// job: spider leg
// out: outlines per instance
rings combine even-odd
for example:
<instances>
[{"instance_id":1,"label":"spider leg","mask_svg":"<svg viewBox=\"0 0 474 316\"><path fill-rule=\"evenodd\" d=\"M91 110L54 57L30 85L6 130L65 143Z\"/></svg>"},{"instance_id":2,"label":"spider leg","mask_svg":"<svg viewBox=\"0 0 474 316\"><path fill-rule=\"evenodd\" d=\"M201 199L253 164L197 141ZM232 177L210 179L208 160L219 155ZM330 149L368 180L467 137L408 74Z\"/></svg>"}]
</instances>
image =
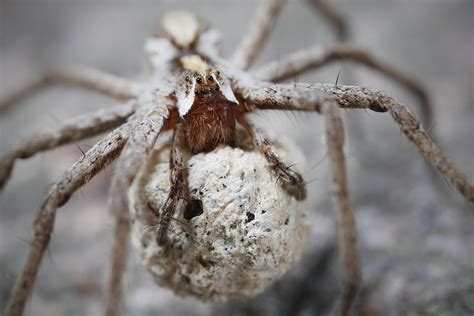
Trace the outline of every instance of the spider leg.
<instances>
[{"instance_id":1,"label":"spider leg","mask_svg":"<svg viewBox=\"0 0 474 316\"><path fill-rule=\"evenodd\" d=\"M303 177L283 162L273 148L272 144L267 138L262 131L253 126L242 116L238 116L238 121L247 131L252 137L255 146L264 156L267 160L271 168L275 171L282 186L287 192L298 200L302 200L306 198L306 186Z\"/></svg>"},{"instance_id":2,"label":"spider leg","mask_svg":"<svg viewBox=\"0 0 474 316\"><path fill-rule=\"evenodd\" d=\"M432 125L432 106L428 96L423 87L416 81L392 67L384 63L368 53L360 49L354 47L348 44L337 44L332 47L325 49L317 46L290 54L281 60L271 62L253 71L253 74L262 79L274 82L279 82L303 73L310 70L314 70L333 62L343 60L350 61L354 63L363 65L372 70L376 71L398 83L413 94L419 100L423 118L428 127Z\"/></svg>"},{"instance_id":3,"label":"spider leg","mask_svg":"<svg viewBox=\"0 0 474 316\"><path fill-rule=\"evenodd\" d=\"M406 137L414 144L423 156L466 200L469 204L474 205L474 187L469 181L447 157L443 152L433 141L414 116L409 108L382 92L354 86L335 86L331 84L299 84L295 85L269 85L265 87L253 89L246 89L242 91L249 105L262 109L274 109L308 111L321 111L321 105L329 99L333 99L343 108L369 109L378 112L384 112L388 111Z\"/></svg>"},{"instance_id":4,"label":"spider leg","mask_svg":"<svg viewBox=\"0 0 474 316\"><path fill-rule=\"evenodd\" d=\"M287 98L291 90L282 89L278 86L273 86L266 91L265 97L257 92L247 90L247 101L259 108L275 108L292 109L287 103L292 104L301 102L322 114L324 119L328 151L332 173L333 187L333 195L334 201L337 207L337 217L338 241L342 259L344 280L343 279L342 294L337 304L337 315L348 315L358 291L360 282L360 270L359 257L357 249L356 232L352 208L348 192L345 159L343 151L344 139L344 131L343 122L340 116L338 105L334 99L322 96L323 95L305 99L301 96L296 99Z\"/></svg>"},{"instance_id":5,"label":"spider leg","mask_svg":"<svg viewBox=\"0 0 474 316\"><path fill-rule=\"evenodd\" d=\"M36 216L33 227L34 238L30 246L29 252L21 273L17 280L8 304L6 308L5 315L22 315L24 306L32 290L38 270L42 260L45 251L50 239L54 224L57 208L63 205L67 202L74 192L84 185L99 172L112 162L120 153L128 137L130 130L129 124L125 124L115 130L101 140L88 151L86 152L84 156L73 165L59 181L52 185Z\"/></svg>"},{"instance_id":6,"label":"spider leg","mask_svg":"<svg viewBox=\"0 0 474 316\"><path fill-rule=\"evenodd\" d=\"M77 86L96 91L117 99L126 100L136 97L142 88L140 84L91 68L81 67L70 67L66 68L62 68L49 71L32 83L11 96L5 100L0 101L0 111L4 110L25 98L30 96L35 92L44 87L52 83L60 83Z\"/></svg>"},{"instance_id":7,"label":"spider leg","mask_svg":"<svg viewBox=\"0 0 474 316\"><path fill-rule=\"evenodd\" d=\"M325 102L321 104L321 112L324 118L325 131L333 183L333 198L337 208L337 217L338 243L343 263L343 270L344 276L342 294L337 304L337 315L349 315L352 306L357 294L360 284L360 262L357 247L357 236L351 203L349 198L345 160L343 149L344 143L344 128L339 109L336 102Z\"/></svg>"},{"instance_id":8,"label":"spider leg","mask_svg":"<svg viewBox=\"0 0 474 316\"><path fill-rule=\"evenodd\" d=\"M344 17L339 14L330 4L323 0L306 0L310 5L314 7L317 11L319 13L330 23L332 27L335 31L337 35L338 40L342 42L347 40L349 36L349 31L345 21Z\"/></svg>"},{"instance_id":9,"label":"spider leg","mask_svg":"<svg viewBox=\"0 0 474 316\"><path fill-rule=\"evenodd\" d=\"M111 257L111 268L109 276L108 287L106 301L106 315L118 315L120 306L121 296L121 279L126 266L130 216L129 218L128 190L140 168L145 164L168 115L168 109L164 102L160 105L156 105L152 101L152 107L146 106L140 109L137 113L137 119L140 123L136 125L127 144L124 149L123 153L116 165L110 191L110 207L116 217L114 236Z\"/></svg>"},{"instance_id":10,"label":"spider leg","mask_svg":"<svg viewBox=\"0 0 474 316\"><path fill-rule=\"evenodd\" d=\"M17 159L27 159L40 152L52 149L60 146L69 143L99 134L107 131L124 123L129 116L134 112L134 104L130 103L108 109L104 109L77 117L63 123L54 131L38 134L4 155L0 157L0 191L7 182L11 174L14 164Z\"/></svg>"},{"instance_id":11,"label":"spider leg","mask_svg":"<svg viewBox=\"0 0 474 316\"><path fill-rule=\"evenodd\" d=\"M247 32L242 39L232 57L231 58L232 63L238 67L244 69L249 68L261 50L265 41L267 38L285 1L286 0L263 0L250 22Z\"/></svg>"},{"instance_id":12,"label":"spider leg","mask_svg":"<svg viewBox=\"0 0 474 316\"><path fill-rule=\"evenodd\" d=\"M182 136L181 130L181 125L178 125L174 131L171 148L169 166L170 164L170 191L167 199L162 209L161 214L157 214L159 217L159 227L157 237L157 242L160 246L166 244L167 238L167 231L172 217L176 211L179 200L184 195L185 187L185 180L186 167L184 163L180 147L180 140Z\"/></svg>"}]
</instances>

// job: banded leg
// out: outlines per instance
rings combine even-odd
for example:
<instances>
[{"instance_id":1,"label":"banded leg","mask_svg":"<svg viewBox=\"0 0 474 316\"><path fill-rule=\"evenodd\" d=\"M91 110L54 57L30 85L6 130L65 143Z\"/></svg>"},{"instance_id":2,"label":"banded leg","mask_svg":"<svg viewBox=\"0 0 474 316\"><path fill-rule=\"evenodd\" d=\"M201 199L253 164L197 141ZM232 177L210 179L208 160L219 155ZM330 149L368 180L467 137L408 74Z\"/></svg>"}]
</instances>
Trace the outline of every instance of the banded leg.
<instances>
[{"instance_id":1,"label":"banded leg","mask_svg":"<svg viewBox=\"0 0 474 316\"><path fill-rule=\"evenodd\" d=\"M175 213L180 198L184 196L183 192L185 189L185 175L186 169L181 152L180 145L181 147L180 140L182 136L181 131L181 127L179 124L174 131L170 154L170 191L166 201L162 209L161 214L157 214L159 217L159 227L157 237L157 243L162 246L166 244L167 238L167 231L172 217Z\"/></svg>"},{"instance_id":2,"label":"banded leg","mask_svg":"<svg viewBox=\"0 0 474 316\"><path fill-rule=\"evenodd\" d=\"M307 84L285 85L272 85L260 88L241 90L249 107L254 106L261 109L272 109L306 111L321 111L321 105L328 100L335 100L343 108L368 109L379 112L389 112L400 129L405 135L416 147L423 156L465 199L468 203L474 206L474 187L466 177L446 156L443 152L433 141L414 116L409 108L382 92L355 86L335 86L331 84Z\"/></svg>"},{"instance_id":3,"label":"banded leg","mask_svg":"<svg viewBox=\"0 0 474 316\"><path fill-rule=\"evenodd\" d=\"M41 206L36 216L33 227L34 238L30 246L29 252L21 273L17 280L6 309L5 315L13 316L22 314L26 302L31 293L41 261L50 239L54 224L57 208L63 205L67 202L74 192L84 185L109 164L119 155L129 135L130 129L130 125L127 124L115 130L100 141L94 146L78 161L66 172L65 176L53 185Z\"/></svg>"},{"instance_id":4,"label":"banded leg","mask_svg":"<svg viewBox=\"0 0 474 316\"><path fill-rule=\"evenodd\" d=\"M40 134L33 137L11 151L0 157L0 191L6 184L10 176L16 160L29 158L40 152L52 149L60 146L66 144L100 134L125 123L126 119L134 112L134 104L131 103L107 109L100 110L96 112L83 115L65 122L54 131Z\"/></svg>"},{"instance_id":5,"label":"banded leg","mask_svg":"<svg viewBox=\"0 0 474 316\"><path fill-rule=\"evenodd\" d=\"M250 22L247 32L239 44L231 59L232 63L236 66L242 69L246 69L249 68L260 52L272 28L283 5L286 0L261 0L262 2L257 10L257 11Z\"/></svg>"},{"instance_id":6,"label":"banded leg","mask_svg":"<svg viewBox=\"0 0 474 316\"><path fill-rule=\"evenodd\" d=\"M57 69L48 72L34 82L22 89L5 100L0 102L0 111L4 110L23 99L32 95L33 93L46 86L53 83L60 83L77 86L96 91L117 99L126 100L136 97L142 88L139 84L92 68L80 67L71 67L67 68Z\"/></svg>"},{"instance_id":7,"label":"banded leg","mask_svg":"<svg viewBox=\"0 0 474 316\"><path fill-rule=\"evenodd\" d=\"M134 129L130 139L121 157L117 163L115 169L115 173L112 181L110 193L110 207L116 217L116 221L111 256L111 268L109 277L106 301L106 315L119 315L121 296L121 282L123 273L125 270L127 256L129 228L130 222L128 207L128 190L140 168L145 164L150 152L154 145L168 115L168 109L163 100L161 105L145 106L138 111L136 117L139 123L134 125Z\"/></svg>"},{"instance_id":8,"label":"banded leg","mask_svg":"<svg viewBox=\"0 0 474 316\"><path fill-rule=\"evenodd\" d=\"M317 46L296 52L277 61L271 62L253 71L253 74L262 79L274 82L280 82L308 71L317 69L335 61L346 60L363 65L391 79L399 84L409 91L419 100L423 118L427 125L431 127L432 121L432 106L428 96L423 87L417 82L401 72L386 64L364 51L356 48L348 44L337 44L334 46L324 50Z\"/></svg>"},{"instance_id":9,"label":"banded leg","mask_svg":"<svg viewBox=\"0 0 474 316\"><path fill-rule=\"evenodd\" d=\"M306 197L306 186L303 177L298 173L293 170L283 162L281 160L277 153L275 152L271 143L266 137L262 131L253 126L243 117L238 117L239 122L249 133L252 137L256 148L262 153L270 165L271 169L275 171L282 186L289 194L299 200L304 200Z\"/></svg>"}]
</instances>

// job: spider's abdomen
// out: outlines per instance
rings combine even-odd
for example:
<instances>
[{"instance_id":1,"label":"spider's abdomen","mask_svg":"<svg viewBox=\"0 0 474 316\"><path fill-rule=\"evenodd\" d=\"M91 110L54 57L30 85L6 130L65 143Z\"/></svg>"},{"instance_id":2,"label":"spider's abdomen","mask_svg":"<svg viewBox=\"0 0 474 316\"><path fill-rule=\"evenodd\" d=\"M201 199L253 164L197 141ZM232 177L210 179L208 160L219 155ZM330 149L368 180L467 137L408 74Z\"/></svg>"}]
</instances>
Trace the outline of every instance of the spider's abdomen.
<instances>
[{"instance_id":1,"label":"spider's abdomen","mask_svg":"<svg viewBox=\"0 0 474 316\"><path fill-rule=\"evenodd\" d=\"M201 152L207 152L211 151L221 144L233 146L235 139L235 117L236 113L232 106L224 103L211 102L206 102L201 105L193 106L189 113L184 117L183 124L184 133L187 145L193 154Z\"/></svg>"}]
</instances>

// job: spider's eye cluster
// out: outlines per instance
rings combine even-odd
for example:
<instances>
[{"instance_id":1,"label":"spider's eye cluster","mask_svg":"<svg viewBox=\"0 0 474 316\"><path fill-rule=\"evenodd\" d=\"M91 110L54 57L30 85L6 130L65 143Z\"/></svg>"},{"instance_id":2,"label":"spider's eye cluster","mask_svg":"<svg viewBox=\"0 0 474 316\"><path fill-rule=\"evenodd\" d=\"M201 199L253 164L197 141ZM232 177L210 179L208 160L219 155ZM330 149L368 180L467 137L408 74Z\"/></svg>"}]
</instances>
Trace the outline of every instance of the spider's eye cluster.
<instances>
[{"instance_id":1,"label":"spider's eye cluster","mask_svg":"<svg viewBox=\"0 0 474 316\"><path fill-rule=\"evenodd\" d=\"M216 75L214 70L210 69L205 70L207 71L197 72L193 74L195 82L195 87L194 91L196 95L201 95L206 96L215 94L216 92L220 90L220 85L219 80Z\"/></svg>"}]
</instances>

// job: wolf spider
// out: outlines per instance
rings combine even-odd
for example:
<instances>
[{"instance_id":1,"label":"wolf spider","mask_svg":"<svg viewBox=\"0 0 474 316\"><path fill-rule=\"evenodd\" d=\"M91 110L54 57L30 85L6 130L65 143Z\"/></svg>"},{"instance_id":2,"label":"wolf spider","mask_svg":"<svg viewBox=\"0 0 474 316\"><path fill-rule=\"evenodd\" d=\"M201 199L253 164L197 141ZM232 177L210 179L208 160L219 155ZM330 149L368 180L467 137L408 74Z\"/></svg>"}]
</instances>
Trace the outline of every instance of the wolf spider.
<instances>
[{"instance_id":1,"label":"wolf spider","mask_svg":"<svg viewBox=\"0 0 474 316\"><path fill-rule=\"evenodd\" d=\"M348 315L360 285L360 270L353 214L349 197L343 149L344 129L339 108L366 109L378 112L388 112L403 133L417 148L424 157L470 204L474 204L474 187L432 140L408 108L383 92L355 86L309 83L281 84L277 82L337 60L348 60L365 65L397 81L419 97L425 112L425 118L429 118L429 103L423 91L415 82L369 55L346 44L339 44L327 50L321 50L317 47L300 51L252 71L246 72L261 50L283 4L284 0L264 0L251 21L247 32L229 62L220 58L218 51L216 32L207 29L204 23L189 13L175 13L165 17L159 37L150 38L146 45L154 71L153 77L146 83L127 80L92 69L80 68L59 69L49 72L40 80L0 104L0 108L6 108L43 86L54 82L65 83L91 89L128 102L113 108L81 116L60 126L56 131L36 136L0 158L0 187L4 186L8 180L15 161L28 158L40 152L112 130L89 150L51 187L36 216L33 227L34 235L27 258L13 290L6 311L7 316L22 314L26 301L31 293L38 270L53 229L57 208L65 204L74 193L108 165L117 160L110 190L111 207L117 217L112 252L112 269L109 277L107 297L107 315L118 314L121 295L121 279L125 267L129 229L128 197L127 192L140 168L145 162L160 133L167 130L174 130L170 162L171 187L166 206L161 210L158 243L165 244L168 224L182 195L186 169L180 152L184 146L193 153L211 151L219 145L234 145L235 125L240 124L253 136L255 148L263 154L287 191L297 199L304 199L306 194L303 178L280 160L268 139L246 120L247 114L257 110L316 111L324 117L326 139L332 174L334 200L337 212L338 237L342 259L344 278L343 291L336 311L341 315ZM346 36L335 14L323 2L314 0L313 4L338 28L341 39Z\"/></svg>"}]
</instances>

